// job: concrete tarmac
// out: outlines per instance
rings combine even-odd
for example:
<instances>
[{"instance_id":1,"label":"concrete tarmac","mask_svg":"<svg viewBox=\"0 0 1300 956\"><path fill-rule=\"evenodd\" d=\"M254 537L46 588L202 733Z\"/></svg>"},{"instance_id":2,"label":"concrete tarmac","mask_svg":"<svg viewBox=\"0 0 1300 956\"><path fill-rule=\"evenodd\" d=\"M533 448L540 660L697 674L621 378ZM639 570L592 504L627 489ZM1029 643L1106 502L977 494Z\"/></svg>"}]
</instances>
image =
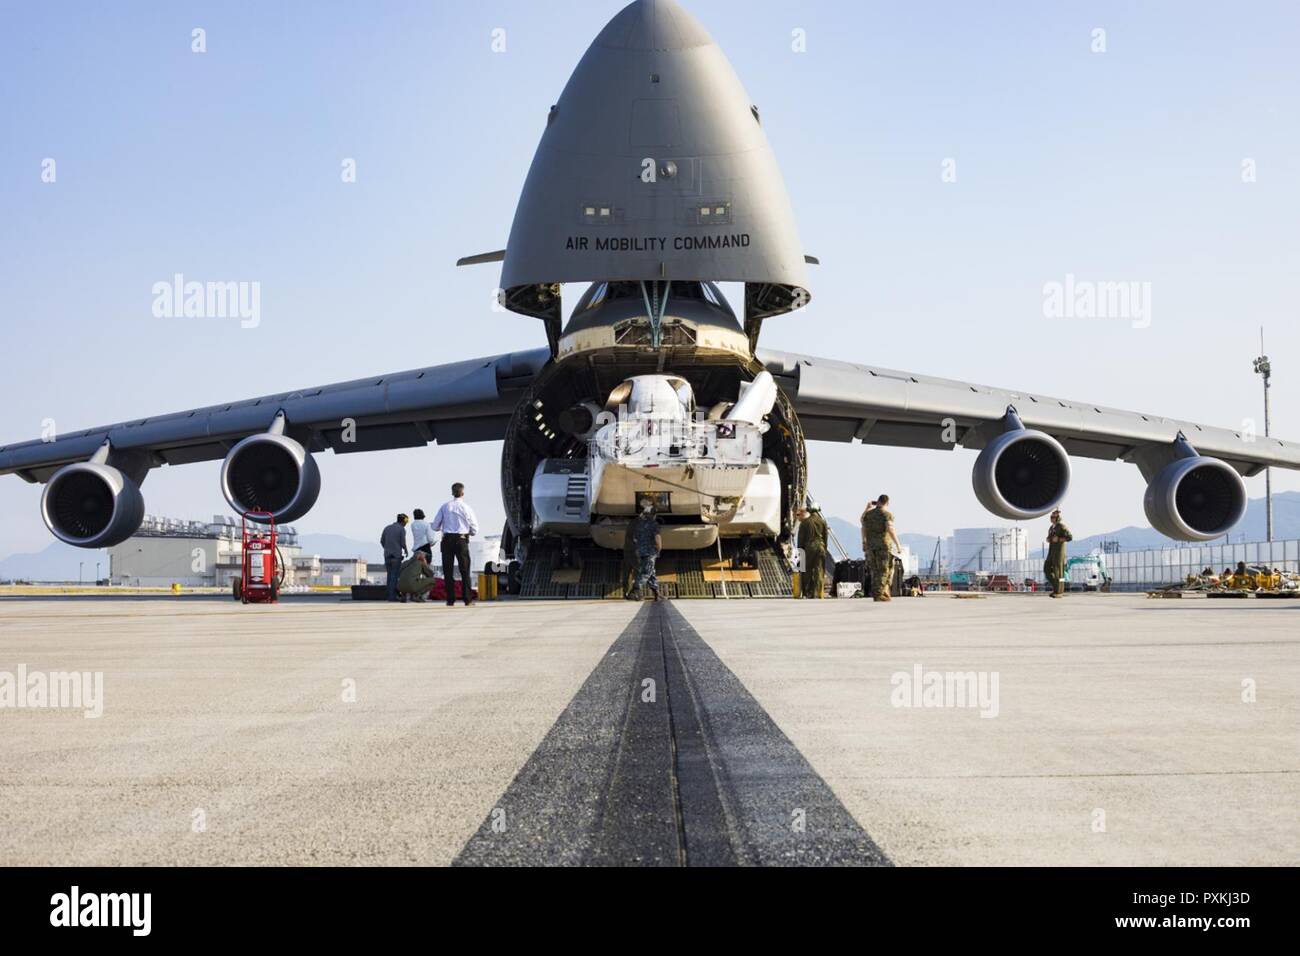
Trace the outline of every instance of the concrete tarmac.
<instances>
[{"instance_id":1,"label":"concrete tarmac","mask_svg":"<svg viewBox=\"0 0 1300 956\"><path fill-rule=\"evenodd\" d=\"M473 608L307 601L260 608L178 598L168 601L0 601L0 692L5 673L103 672L103 717L89 719L74 709L0 707L0 864L446 864L457 858L509 795L554 784L520 773L559 726L570 748L589 738L573 720L609 721L602 711L569 708L639 610L625 601L481 603ZM1056 603L1041 596L995 595L967 600L673 602L717 663L693 711L711 732L701 738L716 764L754 744L725 726L735 693L744 694L779 738L894 864L1295 864L1300 853L1300 602L1154 601L1139 595L1076 595ZM984 700L955 697L965 679L942 682L946 674L970 675ZM709 688L734 683L729 699Z\"/></svg>"},{"instance_id":2,"label":"concrete tarmac","mask_svg":"<svg viewBox=\"0 0 1300 956\"><path fill-rule=\"evenodd\" d=\"M248 607L179 598L174 602L6 603L0 607L0 671L104 671L104 712L98 720L68 710L0 709L0 864L446 864L452 860L636 609L625 602L571 604L481 603L473 607L304 602Z\"/></svg>"},{"instance_id":3,"label":"concrete tarmac","mask_svg":"<svg viewBox=\"0 0 1300 956\"><path fill-rule=\"evenodd\" d=\"M771 608L759 630L716 602L682 602L678 606L727 666L739 677L896 864L991 865L1295 865L1300 859L1300 602L1168 601L1133 595L1076 594L1057 602L1040 595L990 595L980 599L922 598L879 603L856 601L784 602ZM923 672L998 675L997 716L982 717L979 707L895 706L895 694L910 690L896 674L914 679L919 665Z\"/></svg>"}]
</instances>

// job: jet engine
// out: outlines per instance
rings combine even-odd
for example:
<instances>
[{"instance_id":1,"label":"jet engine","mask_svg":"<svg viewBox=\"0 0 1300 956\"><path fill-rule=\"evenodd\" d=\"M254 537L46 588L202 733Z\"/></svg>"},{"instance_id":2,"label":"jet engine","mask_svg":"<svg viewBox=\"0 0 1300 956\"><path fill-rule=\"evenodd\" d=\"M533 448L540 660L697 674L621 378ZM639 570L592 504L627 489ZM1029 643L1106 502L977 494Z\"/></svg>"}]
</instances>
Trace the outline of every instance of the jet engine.
<instances>
[{"instance_id":1,"label":"jet engine","mask_svg":"<svg viewBox=\"0 0 1300 956\"><path fill-rule=\"evenodd\" d=\"M1149 483L1144 498L1144 509L1152 526L1166 536L1180 540L1205 541L1220 537L1240 521L1245 512L1247 499L1245 483L1237 471L1221 460L1193 454L1178 458L1163 467Z\"/></svg>"},{"instance_id":2,"label":"jet engine","mask_svg":"<svg viewBox=\"0 0 1300 956\"><path fill-rule=\"evenodd\" d=\"M123 542L138 530L144 515L144 502L138 483L118 469L102 461L93 461L70 464L57 471L46 484L41 501L42 517L49 530L59 539L68 544L85 548L109 547Z\"/></svg>"},{"instance_id":3,"label":"jet engine","mask_svg":"<svg viewBox=\"0 0 1300 956\"><path fill-rule=\"evenodd\" d=\"M1004 519L1017 520L1036 518L1048 513L1061 502L1068 490L1071 473L1069 458L1061 444L1046 433L1024 427L1014 409L1009 409L1002 421L1004 431L987 443L977 459L972 476L974 491L981 504L990 512Z\"/></svg>"},{"instance_id":4,"label":"jet engine","mask_svg":"<svg viewBox=\"0 0 1300 956\"><path fill-rule=\"evenodd\" d=\"M270 432L250 436L238 443L228 454L222 466L220 480L223 494L233 509L240 514L255 511L270 512L277 523L286 523L302 517L314 506L320 492L320 473L314 458L299 442L282 433L283 420L279 418Z\"/></svg>"}]
</instances>

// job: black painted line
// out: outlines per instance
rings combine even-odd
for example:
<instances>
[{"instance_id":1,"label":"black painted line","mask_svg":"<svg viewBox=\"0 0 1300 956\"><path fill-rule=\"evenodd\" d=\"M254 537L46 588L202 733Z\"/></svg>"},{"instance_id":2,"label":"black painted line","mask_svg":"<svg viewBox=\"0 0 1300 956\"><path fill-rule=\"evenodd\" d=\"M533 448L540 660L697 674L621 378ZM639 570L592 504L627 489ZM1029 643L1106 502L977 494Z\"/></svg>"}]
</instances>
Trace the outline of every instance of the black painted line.
<instances>
[{"instance_id":1,"label":"black painted line","mask_svg":"<svg viewBox=\"0 0 1300 956\"><path fill-rule=\"evenodd\" d=\"M488 817L457 856L453 865L580 865L588 859L595 834L601 826L604 800L614 769L618 747L628 714L628 688L632 685L641 643L637 622L644 614L644 608L607 651L495 805Z\"/></svg>"},{"instance_id":2,"label":"black painted line","mask_svg":"<svg viewBox=\"0 0 1300 956\"><path fill-rule=\"evenodd\" d=\"M755 699L673 606L647 603L615 641L456 859L455 865L889 865L889 861ZM647 681L653 681L654 699L648 700Z\"/></svg>"}]
</instances>

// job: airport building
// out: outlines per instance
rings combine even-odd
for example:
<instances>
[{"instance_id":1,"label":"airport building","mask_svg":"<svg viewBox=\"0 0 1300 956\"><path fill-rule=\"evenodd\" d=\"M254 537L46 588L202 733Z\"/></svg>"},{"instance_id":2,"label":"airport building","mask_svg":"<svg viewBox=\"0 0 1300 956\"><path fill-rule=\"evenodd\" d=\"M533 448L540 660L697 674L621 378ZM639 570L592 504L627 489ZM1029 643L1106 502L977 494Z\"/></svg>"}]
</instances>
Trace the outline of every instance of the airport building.
<instances>
[{"instance_id":1,"label":"airport building","mask_svg":"<svg viewBox=\"0 0 1300 956\"><path fill-rule=\"evenodd\" d=\"M122 543L109 548L109 578L112 585L147 587L167 587L172 586L229 588L242 569L242 538L239 523L233 517L218 515L209 523L179 520L147 515L136 534ZM304 585L346 586L372 581L364 557L326 558L302 553L296 530L290 525L276 529L281 558L285 568L285 586Z\"/></svg>"},{"instance_id":2,"label":"airport building","mask_svg":"<svg viewBox=\"0 0 1300 956\"><path fill-rule=\"evenodd\" d=\"M121 544L109 548L109 578L112 585L142 587L168 587L172 586L229 588L242 571L242 536L238 519L218 514L208 523L147 515L137 533ZM301 586L348 587L355 585L383 584L387 578L383 564L368 564L365 556L327 557L303 553L295 527L284 526L277 528L280 559L286 568L284 587ZM491 535L471 541L471 564L475 580L488 561L500 561L500 535ZM440 573L441 558L435 543L433 565Z\"/></svg>"}]
</instances>

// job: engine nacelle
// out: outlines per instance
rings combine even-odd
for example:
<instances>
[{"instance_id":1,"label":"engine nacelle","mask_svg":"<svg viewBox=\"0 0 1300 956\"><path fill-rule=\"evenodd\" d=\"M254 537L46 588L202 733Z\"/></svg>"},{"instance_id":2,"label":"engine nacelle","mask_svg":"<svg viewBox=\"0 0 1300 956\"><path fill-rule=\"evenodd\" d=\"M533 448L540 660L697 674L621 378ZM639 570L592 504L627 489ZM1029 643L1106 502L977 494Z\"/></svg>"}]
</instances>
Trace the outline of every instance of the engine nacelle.
<instances>
[{"instance_id":1,"label":"engine nacelle","mask_svg":"<svg viewBox=\"0 0 1300 956\"><path fill-rule=\"evenodd\" d=\"M300 443L283 434L270 432L246 437L230 451L223 463L220 478L222 492L231 507L240 514L255 511L271 512L277 524L294 521L306 514L316 502L320 489L320 473L314 458Z\"/></svg>"},{"instance_id":2,"label":"engine nacelle","mask_svg":"<svg viewBox=\"0 0 1300 956\"><path fill-rule=\"evenodd\" d=\"M69 464L55 473L46 484L41 500L42 517L49 530L61 541L81 548L103 548L122 543L138 530L144 517L144 501L138 484L117 468L98 461Z\"/></svg>"},{"instance_id":3,"label":"engine nacelle","mask_svg":"<svg viewBox=\"0 0 1300 956\"><path fill-rule=\"evenodd\" d=\"M991 513L1008 520L1022 520L1036 518L1049 513L1062 501L1068 490L1071 474L1069 457L1059 442L1044 432L1025 428L1012 408L1003 420L1004 431L987 443L976 460L972 475L973 487L978 500Z\"/></svg>"},{"instance_id":4,"label":"engine nacelle","mask_svg":"<svg viewBox=\"0 0 1300 956\"><path fill-rule=\"evenodd\" d=\"M1192 541L1206 541L1222 536L1240 521L1246 511L1247 493L1244 481L1236 470L1222 460L1196 455L1176 459L1163 467L1149 483L1144 498L1144 510L1153 528L1170 538Z\"/></svg>"}]
</instances>

